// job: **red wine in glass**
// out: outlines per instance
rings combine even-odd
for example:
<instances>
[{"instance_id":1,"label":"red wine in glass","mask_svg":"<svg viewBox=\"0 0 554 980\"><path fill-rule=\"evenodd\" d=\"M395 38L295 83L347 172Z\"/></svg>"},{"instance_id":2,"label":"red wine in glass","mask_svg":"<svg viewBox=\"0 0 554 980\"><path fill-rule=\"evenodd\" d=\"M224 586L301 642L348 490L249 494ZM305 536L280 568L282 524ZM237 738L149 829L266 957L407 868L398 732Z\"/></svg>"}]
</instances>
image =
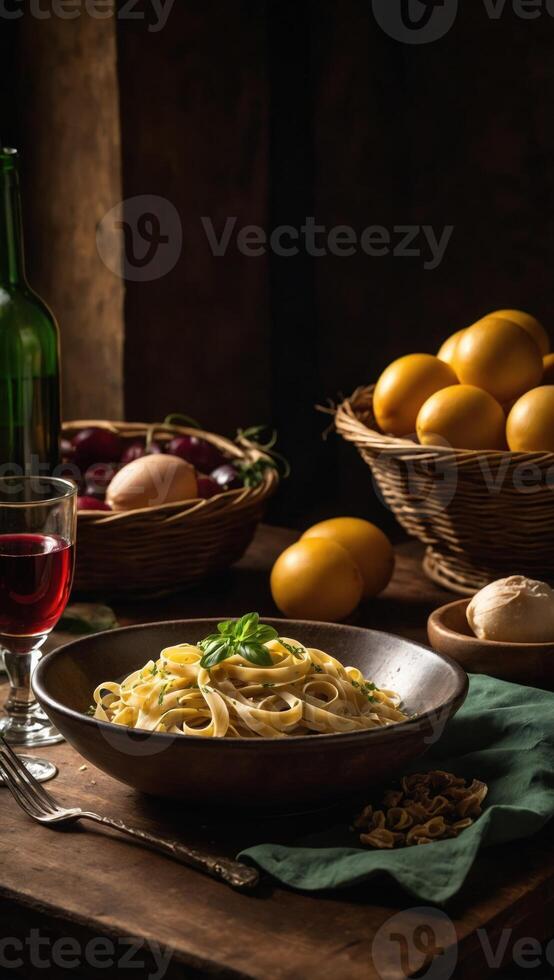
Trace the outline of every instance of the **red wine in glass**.
<instances>
[{"instance_id":1,"label":"red wine in glass","mask_svg":"<svg viewBox=\"0 0 554 980\"><path fill-rule=\"evenodd\" d=\"M73 545L60 536L25 533L0 535L0 634L6 636L37 636L47 633L54 627L64 610L68 599L72 580L74 553Z\"/></svg>"}]
</instances>

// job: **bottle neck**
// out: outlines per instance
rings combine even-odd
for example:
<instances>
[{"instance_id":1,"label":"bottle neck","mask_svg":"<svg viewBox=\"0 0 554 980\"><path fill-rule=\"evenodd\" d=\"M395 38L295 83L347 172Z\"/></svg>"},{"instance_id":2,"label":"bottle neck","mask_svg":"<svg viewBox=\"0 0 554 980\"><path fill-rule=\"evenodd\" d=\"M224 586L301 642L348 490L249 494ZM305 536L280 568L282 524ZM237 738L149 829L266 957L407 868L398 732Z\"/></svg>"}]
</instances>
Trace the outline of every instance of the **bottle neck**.
<instances>
[{"instance_id":1,"label":"bottle neck","mask_svg":"<svg viewBox=\"0 0 554 980\"><path fill-rule=\"evenodd\" d=\"M15 151L5 150L0 149L0 285L5 287L17 285L25 281L25 272L23 238L19 181L17 166L17 155Z\"/></svg>"}]
</instances>

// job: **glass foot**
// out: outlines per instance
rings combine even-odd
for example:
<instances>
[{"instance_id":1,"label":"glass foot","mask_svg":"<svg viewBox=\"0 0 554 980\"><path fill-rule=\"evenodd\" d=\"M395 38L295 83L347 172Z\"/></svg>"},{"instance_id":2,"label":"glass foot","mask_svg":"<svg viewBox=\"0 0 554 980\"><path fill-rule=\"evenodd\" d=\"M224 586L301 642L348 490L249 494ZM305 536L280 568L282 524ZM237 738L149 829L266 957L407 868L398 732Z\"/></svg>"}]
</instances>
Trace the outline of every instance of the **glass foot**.
<instances>
[{"instance_id":1,"label":"glass foot","mask_svg":"<svg viewBox=\"0 0 554 980\"><path fill-rule=\"evenodd\" d=\"M58 775L58 768L52 763L43 759L27 756L19 756L19 759L24 763L26 768L39 783L45 782L54 778ZM5 786L5 781L0 773L0 787Z\"/></svg>"},{"instance_id":2,"label":"glass foot","mask_svg":"<svg viewBox=\"0 0 554 980\"><path fill-rule=\"evenodd\" d=\"M54 744L64 741L63 737L52 724L40 707L35 706L31 711L21 715L13 714L4 719L0 720L0 732L10 745L32 747Z\"/></svg>"}]
</instances>

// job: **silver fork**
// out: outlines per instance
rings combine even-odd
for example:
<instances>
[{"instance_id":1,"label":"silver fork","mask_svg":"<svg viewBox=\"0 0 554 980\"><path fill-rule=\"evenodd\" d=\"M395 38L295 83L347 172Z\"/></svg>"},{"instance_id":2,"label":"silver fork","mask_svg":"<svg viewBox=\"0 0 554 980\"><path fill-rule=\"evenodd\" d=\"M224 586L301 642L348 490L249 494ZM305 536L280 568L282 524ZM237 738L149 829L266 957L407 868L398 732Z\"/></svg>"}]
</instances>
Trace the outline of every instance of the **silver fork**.
<instances>
[{"instance_id":1,"label":"silver fork","mask_svg":"<svg viewBox=\"0 0 554 980\"><path fill-rule=\"evenodd\" d=\"M18 805L33 819L46 826L54 828L65 828L83 819L92 821L120 832L139 844L168 856L227 884L236 889L247 891L253 890L259 884L259 873L257 869L228 858L211 856L175 841L168 840L128 826L121 821L77 808L68 809L61 806L43 786L36 781L4 739L0 735L0 772Z\"/></svg>"}]
</instances>

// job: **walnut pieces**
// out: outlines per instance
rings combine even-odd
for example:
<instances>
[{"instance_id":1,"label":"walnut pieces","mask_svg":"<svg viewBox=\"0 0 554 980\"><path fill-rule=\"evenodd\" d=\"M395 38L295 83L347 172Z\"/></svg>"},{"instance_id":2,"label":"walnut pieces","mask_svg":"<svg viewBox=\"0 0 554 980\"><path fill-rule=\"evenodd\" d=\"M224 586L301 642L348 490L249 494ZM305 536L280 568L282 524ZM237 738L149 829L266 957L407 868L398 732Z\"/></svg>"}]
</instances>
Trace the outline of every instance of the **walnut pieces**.
<instances>
[{"instance_id":1,"label":"walnut pieces","mask_svg":"<svg viewBox=\"0 0 554 980\"><path fill-rule=\"evenodd\" d=\"M469 784L462 778L440 770L422 774L414 774L401 778L399 789L389 789L383 796L380 810L368 804L354 822L354 827L360 831L360 843L378 849L392 849L396 847L417 846L439 840L455 838L481 815L481 806L488 792L487 784L475 779Z\"/></svg>"}]
</instances>

